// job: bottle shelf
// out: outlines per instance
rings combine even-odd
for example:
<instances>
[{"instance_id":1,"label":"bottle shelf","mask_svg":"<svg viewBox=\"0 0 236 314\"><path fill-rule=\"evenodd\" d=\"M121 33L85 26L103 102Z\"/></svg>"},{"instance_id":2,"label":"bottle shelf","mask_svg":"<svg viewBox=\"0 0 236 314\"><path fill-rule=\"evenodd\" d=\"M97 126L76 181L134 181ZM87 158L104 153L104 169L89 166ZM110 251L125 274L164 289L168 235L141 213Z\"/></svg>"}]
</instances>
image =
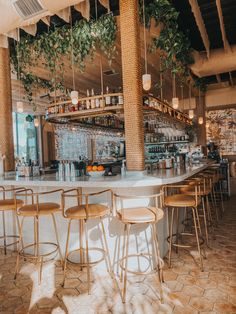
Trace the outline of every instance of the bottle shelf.
<instances>
[{"instance_id":1,"label":"bottle shelf","mask_svg":"<svg viewBox=\"0 0 236 314\"><path fill-rule=\"evenodd\" d=\"M157 145L155 146L161 145L168 144L166 145L171 144L186 144L190 142L186 140L184 141L173 141L165 142L161 142L149 143L147 142L144 144L148 146L151 145L149 146L153 145Z\"/></svg>"}]
</instances>

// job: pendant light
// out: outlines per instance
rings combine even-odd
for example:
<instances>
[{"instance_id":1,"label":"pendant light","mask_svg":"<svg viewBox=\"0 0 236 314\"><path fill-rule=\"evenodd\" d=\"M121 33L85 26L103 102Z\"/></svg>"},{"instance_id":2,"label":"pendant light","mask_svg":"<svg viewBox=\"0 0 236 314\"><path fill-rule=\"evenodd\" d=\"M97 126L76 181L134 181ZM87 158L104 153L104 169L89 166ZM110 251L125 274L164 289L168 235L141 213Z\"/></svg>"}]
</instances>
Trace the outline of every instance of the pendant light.
<instances>
[{"instance_id":1,"label":"pendant light","mask_svg":"<svg viewBox=\"0 0 236 314\"><path fill-rule=\"evenodd\" d=\"M204 120L203 119L202 112L202 108L201 108L199 117L198 118L198 124L201 125L203 124ZM200 105L200 100L201 92L199 87L199 101L198 105Z\"/></svg>"},{"instance_id":2,"label":"pendant light","mask_svg":"<svg viewBox=\"0 0 236 314\"><path fill-rule=\"evenodd\" d=\"M72 73L73 85L73 89L70 94L71 99L72 103L72 104L76 105L78 103L78 99L79 95L78 91L75 90L75 77L74 60L74 50L73 39L73 35L72 18L72 12L71 14L71 57Z\"/></svg>"},{"instance_id":3,"label":"pendant light","mask_svg":"<svg viewBox=\"0 0 236 314\"><path fill-rule=\"evenodd\" d=\"M39 127L39 120L36 116L36 118L34 118L34 125L36 128Z\"/></svg>"},{"instance_id":4,"label":"pendant light","mask_svg":"<svg viewBox=\"0 0 236 314\"><path fill-rule=\"evenodd\" d=\"M18 72L19 88L19 99L21 99L21 89L20 72L20 66L19 53L17 53L17 58L18 66L17 64L18 68L17 70ZM23 113L24 111L24 103L20 100L16 102L16 109L18 113ZM18 42L20 42L20 30L18 27Z\"/></svg>"},{"instance_id":5,"label":"pendant light","mask_svg":"<svg viewBox=\"0 0 236 314\"><path fill-rule=\"evenodd\" d=\"M192 119L194 118L194 110L191 109L191 83L189 83L189 118Z\"/></svg>"},{"instance_id":6,"label":"pendant light","mask_svg":"<svg viewBox=\"0 0 236 314\"><path fill-rule=\"evenodd\" d=\"M178 109L179 105L179 100L177 96L176 98L176 77L174 72L173 75L173 92L172 105L174 109Z\"/></svg>"},{"instance_id":7,"label":"pendant light","mask_svg":"<svg viewBox=\"0 0 236 314\"><path fill-rule=\"evenodd\" d=\"M151 75L147 73L147 51L146 34L146 25L145 8L145 0L143 0L143 14L144 32L144 50L145 68L145 74L142 75L142 85L144 90L146 91L150 90L151 86Z\"/></svg>"}]
</instances>

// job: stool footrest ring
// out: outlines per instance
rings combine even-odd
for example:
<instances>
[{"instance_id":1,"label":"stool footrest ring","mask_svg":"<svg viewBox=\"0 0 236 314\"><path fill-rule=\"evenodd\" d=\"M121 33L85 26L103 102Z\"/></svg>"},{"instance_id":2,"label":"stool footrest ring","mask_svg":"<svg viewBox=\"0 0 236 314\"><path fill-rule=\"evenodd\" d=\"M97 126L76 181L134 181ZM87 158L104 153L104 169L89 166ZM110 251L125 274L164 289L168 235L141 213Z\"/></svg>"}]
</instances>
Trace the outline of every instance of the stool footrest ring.
<instances>
[{"instance_id":1,"label":"stool footrest ring","mask_svg":"<svg viewBox=\"0 0 236 314\"><path fill-rule=\"evenodd\" d=\"M87 262L80 262L82 261L77 262L73 261L68 257L72 254L76 252L79 252L79 254L82 250L83 257L85 261L86 259L86 250L85 248L81 248L70 251L68 255L67 256L67 261L73 264L74 264L78 265L82 267L86 267L88 264L92 266L97 264L104 260L107 255L107 252L104 250L100 248L97 248L93 247L88 249L89 252L93 251L97 251L101 253L102 254L101 258L98 259L93 261L90 260L87 264Z\"/></svg>"},{"instance_id":2,"label":"stool footrest ring","mask_svg":"<svg viewBox=\"0 0 236 314\"><path fill-rule=\"evenodd\" d=\"M3 248L11 246L19 243L19 238L19 236L17 235L7 235L5 236L0 236L0 240L5 239L11 238L16 239L18 239L18 240L15 241L11 243L4 245L0 245L0 248Z\"/></svg>"},{"instance_id":3,"label":"stool footrest ring","mask_svg":"<svg viewBox=\"0 0 236 314\"><path fill-rule=\"evenodd\" d=\"M191 248L195 246L197 245L194 245L180 244L174 243L172 241L172 246L183 248ZM192 233L188 233L182 232L183 233L176 234L176 233L172 235L172 237L183 236L190 236L194 237L196 235ZM203 245L205 241L204 241L203 237L199 235L198 238L199 236L200 243L199 243L201 247ZM167 237L167 242L170 243L170 236Z\"/></svg>"},{"instance_id":4,"label":"stool footrest ring","mask_svg":"<svg viewBox=\"0 0 236 314\"><path fill-rule=\"evenodd\" d=\"M40 257L47 257L51 255L56 253L59 249L59 247L56 243L50 242L39 242L38 245L46 245L54 246L54 249L50 251L47 253L35 255L35 256L31 254L25 252L26 249L34 247L32 248L36 249L37 248L37 244L35 243L24 246L19 252L19 255L25 258L34 259L38 259Z\"/></svg>"},{"instance_id":5,"label":"stool footrest ring","mask_svg":"<svg viewBox=\"0 0 236 314\"><path fill-rule=\"evenodd\" d=\"M159 261L159 265L155 265L157 266L152 270L147 270L151 267L151 263L150 261L153 256L153 255L147 252L143 252L145 253L135 254L130 254L126 257L121 258L118 262L121 268L121 269L125 271L125 267L124 267L122 262L129 258L135 257L140 258L140 257L145 259L148 260L149 263L148 266L145 271L137 271L131 270L127 268L126 271L129 273L136 275L145 275L152 274L158 271L158 266L161 270L162 269L164 265L164 262L160 257Z\"/></svg>"}]
</instances>

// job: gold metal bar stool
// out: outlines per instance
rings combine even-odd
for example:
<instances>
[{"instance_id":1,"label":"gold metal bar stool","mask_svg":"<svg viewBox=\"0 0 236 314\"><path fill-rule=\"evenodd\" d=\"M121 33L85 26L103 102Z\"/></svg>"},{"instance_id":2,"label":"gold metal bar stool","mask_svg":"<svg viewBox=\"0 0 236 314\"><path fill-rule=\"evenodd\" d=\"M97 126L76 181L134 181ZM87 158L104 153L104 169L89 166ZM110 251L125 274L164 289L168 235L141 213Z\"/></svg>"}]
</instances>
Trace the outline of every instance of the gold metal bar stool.
<instances>
[{"instance_id":1,"label":"gold metal bar stool","mask_svg":"<svg viewBox=\"0 0 236 314\"><path fill-rule=\"evenodd\" d=\"M90 197L100 196L108 192L111 197L111 190L109 189L94 193L90 193L82 194L82 189L80 188L64 191L62 194L62 209L64 218L69 219L65 254L64 271L64 276L62 285L64 288L66 279L67 261L79 265L81 268L86 267L87 269L87 286L88 294L90 294L90 267L99 263L104 260L105 260L106 265L108 273L113 277L111 263L105 231L103 220L104 217L109 215L111 209L106 205L101 204L97 203L90 203L89 201ZM98 219L99 223L98 228L102 231L102 235L101 242L102 248L93 247L89 247L87 224L87 222L92 219ZM74 250L69 252L69 248L70 234L71 224L73 220L80 222L79 235L79 249ZM89 255L89 251L97 251L101 253L102 257L98 260L92 261ZM76 200L77 205L70 207L66 208L66 199L72 199ZM70 259L70 255L75 252L79 252L79 262L74 262ZM84 246L84 234L85 236L85 249Z\"/></svg>"},{"instance_id":2,"label":"gold metal bar stool","mask_svg":"<svg viewBox=\"0 0 236 314\"><path fill-rule=\"evenodd\" d=\"M34 193L32 189L23 189L23 190L15 192L15 205L19 200L16 198L24 196L27 202L30 197L30 203L17 208L17 215L22 217L19 230L20 242L23 238L23 226L25 218L34 218L34 242L30 244L18 248L16 265L15 272L15 280L19 271L19 261L20 257L24 257L24 259L29 259L35 261L39 266L39 270L38 274L39 278L39 284L41 283L42 275L42 271L43 263L54 258L57 253L59 253L61 262L63 266L63 258L61 252L55 216L55 214L61 211L61 205L57 203L51 202L40 202L39 199L40 197L55 194L55 195L60 193L64 190L60 189L44 192ZM51 216L55 233L56 239L56 243L52 242L41 242L39 236L39 221L41 216ZM44 252L45 247L49 247L49 249ZM26 252L31 249L33 249L33 252Z\"/></svg>"},{"instance_id":3,"label":"gold metal bar stool","mask_svg":"<svg viewBox=\"0 0 236 314\"><path fill-rule=\"evenodd\" d=\"M157 228L156 224L163 218L164 214L162 209L163 201L163 193L159 193L159 194L143 196L127 196L114 194L113 198L115 202L113 202L116 212L117 217L124 225L124 230L125 232L123 242L123 249L122 258L118 260L121 272L120 279L123 285L122 298L123 303L126 303L127 280L127 273L138 275L145 275L157 272L160 285L160 299L163 303L163 295L162 282L164 281L163 276L163 270L164 262L160 256L158 240ZM130 231L132 226L136 226L140 224L146 224L151 227L152 253L147 246L147 252L137 252L137 254L129 254ZM133 257L141 258L142 257L149 261L149 266L145 272L128 269L128 259ZM129 208L124 207L124 201L131 200L141 201L143 199L149 199L150 205L145 206L141 205ZM153 269L149 271L151 265Z\"/></svg>"},{"instance_id":4,"label":"gold metal bar stool","mask_svg":"<svg viewBox=\"0 0 236 314\"><path fill-rule=\"evenodd\" d=\"M181 193L180 188L189 188L189 185L183 184L177 184L173 185L167 185L163 186L164 195L164 206L171 209L170 227L169 234L167 240L169 244L169 254L168 258L169 262L169 267L171 267L171 260L172 246L174 246L178 249L179 247L187 249L194 246L191 244L183 244L179 243L179 238L186 236L195 236L200 262L200 268L203 272L203 268L202 253L201 247L204 243L204 240L201 235L201 227L197 208L200 203L199 193L199 189L198 185L193 186L195 191L194 195L190 195ZM195 234L191 232L179 232L179 209L191 209L193 219ZM174 216L176 213L176 231L177 232L173 233L174 221ZM173 238L177 238L174 243Z\"/></svg>"},{"instance_id":5,"label":"gold metal bar stool","mask_svg":"<svg viewBox=\"0 0 236 314\"><path fill-rule=\"evenodd\" d=\"M2 198L0 201L0 210L2 213L2 221L3 233L1 237L0 235L0 240L3 240L3 244L0 248L4 248L4 253L6 256L7 252L7 247L12 246L18 243L19 241L19 235L7 235L6 233L6 229L5 212L10 211L12 211L15 215L17 227L19 233L19 219L15 212L16 206L19 207L23 205L23 200L18 199L15 207L15 201L14 196L9 198L7 195L9 193L13 193L18 190L22 190L23 188L22 187L14 188L9 188L9 189L2 186L0 186L0 193L2 194ZM14 242L8 243L7 242L8 239L14 239Z\"/></svg>"}]
</instances>

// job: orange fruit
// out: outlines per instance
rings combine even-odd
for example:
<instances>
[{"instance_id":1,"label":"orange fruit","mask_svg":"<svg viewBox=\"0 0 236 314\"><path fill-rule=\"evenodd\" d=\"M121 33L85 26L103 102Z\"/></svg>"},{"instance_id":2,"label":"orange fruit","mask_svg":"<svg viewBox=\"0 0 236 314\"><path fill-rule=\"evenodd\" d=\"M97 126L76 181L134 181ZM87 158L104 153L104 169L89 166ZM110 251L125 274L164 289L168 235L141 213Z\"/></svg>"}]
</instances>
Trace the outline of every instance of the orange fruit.
<instances>
[{"instance_id":1,"label":"orange fruit","mask_svg":"<svg viewBox=\"0 0 236 314\"><path fill-rule=\"evenodd\" d=\"M92 171L97 171L98 169L97 170L98 167L97 166L93 166L92 169Z\"/></svg>"},{"instance_id":2,"label":"orange fruit","mask_svg":"<svg viewBox=\"0 0 236 314\"><path fill-rule=\"evenodd\" d=\"M93 170L92 168L94 167L91 166L87 166L87 171L89 172Z\"/></svg>"},{"instance_id":3,"label":"orange fruit","mask_svg":"<svg viewBox=\"0 0 236 314\"><path fill-rule=\"evenodd\" d=\"M104 171L104 167L101 165L99 165L97 170L100 171Z\"/></svg>"}]
</instances>

